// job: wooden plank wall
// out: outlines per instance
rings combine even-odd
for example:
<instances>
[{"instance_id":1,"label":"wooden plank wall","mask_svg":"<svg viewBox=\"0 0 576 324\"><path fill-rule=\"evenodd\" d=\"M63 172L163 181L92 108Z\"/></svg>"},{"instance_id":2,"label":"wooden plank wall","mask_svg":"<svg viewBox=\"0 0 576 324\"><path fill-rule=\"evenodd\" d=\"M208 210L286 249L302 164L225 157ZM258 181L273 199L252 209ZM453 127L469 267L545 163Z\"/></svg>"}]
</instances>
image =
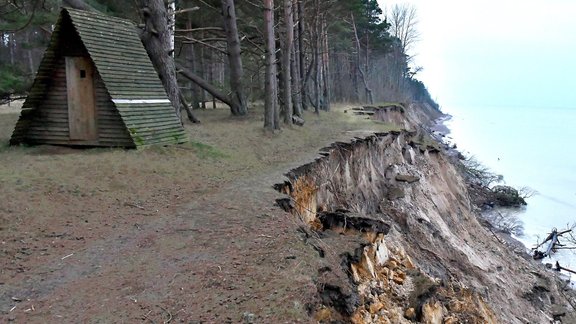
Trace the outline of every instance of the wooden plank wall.
<instances>
[{"instance_id":1,"label":"wooden plank wall","mask_svg":"<svg viewBox=\"0 0 576 324\"><path fill-rule=\"evenodd\" d=\"M99 139L99 145L106 146L135 147L135 145L118 111L114 105L104 85L103 79L95 72L95 85L96 99L97 119Z\"/></svg>"},{"instance_id":2,"label":"wooden plank wall","mask_svg":"<svg viewBox=\"0 0 576 324\"><path fill-rule=\"evenodd\" d=\"M98 68L110 94L115 99L166 99L165 103L152 104L148 103L123 103L119 101L115 104L135 143L139 146L154 144L170 144L186 142L187 137L181 123L169 101L163 86L138 36L132 23L121 19L90 12L66 9L69 13L75 26Z\"/></svg>"},{"instance_id":3,"label":"wooden plank wall","mask_svg":"<svg viewBox=\"0 0 576 324\"><path fill-rule=\"evenodd\" d=\"M30 144L88 145L95 146L109 146L134 147L134 144L118 112L114 106L99 75L95 73L94 86L95 84L98 139L93 142L86 142L70 140L69 133L66 81L66 74L64 62L64 58L60 56L57 66L53 72L52 83L47 90L45 100L37 106L34 112L30 114L30 118L24 141Z\"/></svg>"},{"instance_id":4,"label":"wooden plank wall","mask_svg":"<svg viewBox=\"0 0 576 324\"><path fill-rule=\"evenodd\" d=\"M52 71L50 86L49 84L46 88L45 98L33 110L28 113L28 123L24 138L24 142L31 144L69 144L69 138L68 114L67 105L66 77L63 57L57 60L56 68Z\"/></svg>"},{"instance_id":5,"label":"wooden plank wall","mask_svg":"<svg viewBox=\"0 0 576 324\"><path fill-rule=\"evenodd\" d=\"M142 108L143 104L120 104L115 104L121 112L127 125L128 129L132 134L132 137L137 145L146 145L161 144L180 143L185 141L185 134L175 118L173 109L169 103L147 104Z\"/></svg>"},{"instance_id":6,"label":"wooden plank wall","mask_svg":"<svg viewBox=\"0 0 576 324\"><path fill-rule=\"evenodd\" d=\"M42 82L41 93L34 94L34 96L42 96L44 99L30 100L34 107L30 107L23 112L18 123L14 138L16 143L38 144L79 145L125 147L136 147L127 128L112 101L99 74L94 72L94 82L98 137L97 141L78 141L70 140L68 117L67 95L66 84L65 56L88 56L87 51L82 44L79 37L74 30L69 19L64 19L60 30L59 41L54 53L47 53L51 62L46 65L47 69L39 72Z\"/></svg>"}]
</instances>

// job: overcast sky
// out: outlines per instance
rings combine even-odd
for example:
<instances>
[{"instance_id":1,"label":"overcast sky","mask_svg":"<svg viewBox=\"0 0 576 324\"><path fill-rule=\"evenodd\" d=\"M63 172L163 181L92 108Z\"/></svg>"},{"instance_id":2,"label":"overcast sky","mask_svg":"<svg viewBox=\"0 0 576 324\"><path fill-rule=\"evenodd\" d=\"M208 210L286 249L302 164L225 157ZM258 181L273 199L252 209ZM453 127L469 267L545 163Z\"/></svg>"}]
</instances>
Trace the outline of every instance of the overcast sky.
<instances>
[{"instance_id":1,"label":"overcast sky","mask_svg":"<svg viewBox=\"0 0 576 324\"><path fill-rule=\"evenodd\" d=\"M414 50L416 64L425 67L419 76L442 106L448 109L452 106L478 106L547 107L576 107L576 83L572 79L576 74L576 0L476 0L466 1L444 0L412 0L418 11L420 39ZM382 10L396 2L379 0Z\"/></svg>"}]
</instances>

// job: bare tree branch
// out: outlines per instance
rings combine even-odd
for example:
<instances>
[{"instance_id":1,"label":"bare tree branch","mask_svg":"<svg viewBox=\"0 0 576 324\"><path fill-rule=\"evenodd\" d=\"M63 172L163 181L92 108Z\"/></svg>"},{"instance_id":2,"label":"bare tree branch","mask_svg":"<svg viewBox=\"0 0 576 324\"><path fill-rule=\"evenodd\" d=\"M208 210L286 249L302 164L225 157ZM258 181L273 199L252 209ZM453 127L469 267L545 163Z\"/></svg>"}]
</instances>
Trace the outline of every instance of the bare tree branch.
<instances>
[{"instance_id":1,"label":"bare tree branch","mask_svg":"<svg viewBox=\"0 0 576 324\"><path fill-rule=\"evenodd\" d=\"M1 32L8 33L15 33L22 30L26 29L32 22L35 16L37 10L40 3L44 4L44 0L36 0L32 8L32 11L29 18L24 25L15 29L11 30L1 30ZM19 8L13 1L11 4L18 9L15 10L22 12L20 13L26 14L26 12L23 12L25 8Z\"/></svg>"},{"instance_id":2,"label":"bare tree branch","mask_svg":"<svg viewBox=\"0 0 576 324\"><path fill-rule=\"evenodd\" d=\"M211 31L224 31L224 29L220 27L203 27L201 28L183 29L176 29L176 32L194 32Z\"/></svg>"},{"instance_id":3,"label":"bare tree branch","mask_svg":"<svg viewBox=\"0 0 576 324\"><path fill-rule=\"evenodd\" d=\"M407 4L395 4L388 16L388 20L390 23L391 34L400 40L403 52L408 55L408 53L412 48L412 46L419 40L420 34L415 27L418 23L416 6Z\"/></svg>"},{"instance_id":4,"label":"bare tree branch","mask_svg":"<svg viewBox=\"0 0 576 324\"><path fill-rule=\"evenodd\" d=\"M226 55L228 55L228 52L218 47L193 38L184 36L179 36L177 37L183 39L187 40L182 43L197 43L202 45L213 49Z\"/></svg>"},{"instance_id":5,"label":"bare tree branch","mask_svg":"<svg viewBox=\"0 0 576 324\"><path fill-rule=\"evenodd\" d=\"M190 12L195 11L200 9L200 8L196 6L196 7L187 8L179 10L177 10L173 13L175 14L176 14L176 15Z\"/></svg>"}]
</instances>

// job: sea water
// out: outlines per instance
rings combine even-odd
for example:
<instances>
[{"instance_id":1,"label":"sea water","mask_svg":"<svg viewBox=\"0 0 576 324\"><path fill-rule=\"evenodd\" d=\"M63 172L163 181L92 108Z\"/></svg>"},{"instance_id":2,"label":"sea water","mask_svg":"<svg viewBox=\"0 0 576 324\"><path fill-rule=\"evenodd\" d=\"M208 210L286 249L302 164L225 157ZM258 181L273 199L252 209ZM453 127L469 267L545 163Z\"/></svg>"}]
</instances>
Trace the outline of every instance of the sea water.
<instances>
[{"instance_id":1,"label":"sea water","mask_svg":"<svg viewBox=\"0 0 576 324\"><path fill-rule=\"evenodd\" d=\"M576 108L559 108L541 107L537 108L513 107L448 107L443 110L453 117L444 123L450 129L449 140L457 145L458 149L466 155L474 155L476 159L495 173L504 176L504 184L517 188L527 187L538 193L527 199L528 205L519 217L524 226L524 234L516 237L529 248L544 240L554 227L560 230L568 228L576 224ZM558 260L561 266L576 270L576 250L561 250L551 258L545 258L543 262L555 264ZM566 238L560 242L574 246Z\"/></svg>"}]
</instances>

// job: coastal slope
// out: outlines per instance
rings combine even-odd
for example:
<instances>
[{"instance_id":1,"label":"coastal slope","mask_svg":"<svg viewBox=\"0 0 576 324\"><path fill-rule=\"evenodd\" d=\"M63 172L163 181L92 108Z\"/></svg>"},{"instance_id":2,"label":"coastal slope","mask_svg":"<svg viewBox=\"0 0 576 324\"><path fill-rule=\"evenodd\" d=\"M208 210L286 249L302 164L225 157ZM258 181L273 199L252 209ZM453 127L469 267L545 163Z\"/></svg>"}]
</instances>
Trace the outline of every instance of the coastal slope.
<instances>
[{"instance_id":1,"label":"coastal slope","mask_svg":"<svg viewBox=\"0 0 576 324\"><path fill-rule=\"evenodd\" d=\"M178 146L135 151L116 149L77 150L61 147L5 147L0 153L1 195L6 198L0 203L1 262L0 270L0 321L30 323L63 322L203 322L207 323L360 322L455 322L545 323L556 314L571 313L554 278L501 243L477 218L457 169L438 143L428 136L425 125L440 115L436 110L424 114L418 105L397 105L370 108L341 106L319 116L307 111L305 128L285 128L280 136L263 133L257 110L250 119L233 120L226 109L197 111L204 123L186 128L194 142ZM0 114L0 140L7 142L18 114ZM374 114L356 115L363 109Z\"/></svg>"},{"instance_id":2,"label":"coastal slope","mask_svg":"<svg viewBox=\"0 0 576 324\"><path fill-rule=\"evenodd\" d=\"M458 161L446 154L442 145L431 139L424 125L433 119L427 109L414 104L404 113L408 130L376 134L344 143L336 143L321 152L321 158L292 170L287 175L289 181L277 187L291 197L283 204L295 216L308 226L307 239L320 253L325 263L317 280L319 299L314 311L319 321L343 320L358 323L408 323L414 321L430 323L547 323L572 310L562 291L562 282L528 259L524 251L508 247L488 225L479 221L478 213L469 196L467 186L459 170Z\"/></svg>"}]
</instances>

